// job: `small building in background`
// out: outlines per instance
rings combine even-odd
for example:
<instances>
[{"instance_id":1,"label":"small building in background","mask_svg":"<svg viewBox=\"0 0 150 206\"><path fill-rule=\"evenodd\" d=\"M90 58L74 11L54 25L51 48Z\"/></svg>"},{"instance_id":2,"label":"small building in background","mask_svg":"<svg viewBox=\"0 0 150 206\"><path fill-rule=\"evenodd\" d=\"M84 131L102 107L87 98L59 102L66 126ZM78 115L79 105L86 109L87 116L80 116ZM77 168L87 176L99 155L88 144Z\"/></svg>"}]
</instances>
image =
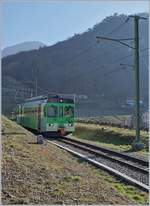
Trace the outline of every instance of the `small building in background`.
<instances>
[{"instance_id":1,"label":"small building in background","mask_svg":"<svg viewBox=\"0 0 150 206\"><path fill-rule=\"evenodd\" d=\"M124 121L123 123L125 127L126 126L130 128L133 128L134 124L133 117L132 115L129 115Z\"/></svg>"},{"instance_id":2,"label":"small building in background","mask_svg":"<svg viewBox=\"0 0 150 206\"><path fill-rule=\"evenodd\" d=\"M142 117L142 126L145 128L149 128L149 112L147 111L145 112L143 112Z\"/></svg>"}]
</instances>

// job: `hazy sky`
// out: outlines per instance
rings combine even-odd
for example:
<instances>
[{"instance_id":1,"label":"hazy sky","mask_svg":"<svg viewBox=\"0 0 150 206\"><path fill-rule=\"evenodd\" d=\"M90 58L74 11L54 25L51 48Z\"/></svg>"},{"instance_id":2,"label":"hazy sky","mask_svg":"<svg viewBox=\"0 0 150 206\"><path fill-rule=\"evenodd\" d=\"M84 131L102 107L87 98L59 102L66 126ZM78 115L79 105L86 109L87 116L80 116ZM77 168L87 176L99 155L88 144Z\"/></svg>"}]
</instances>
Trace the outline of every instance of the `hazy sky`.
<instances>
[{"instance_id":1,"label":"hazy sky","mask_svg":"<svg viewBox=\"0 0 150 206\"><path fill-rule=\"evenodd\" d=\"M74 35L74 33L80 33L92 27L97 23L101 22L105 17L114 14L116 11L117 13L132 14L140 12L148 12L149 8L149 1L147 0L129 1L131 0L121 1L117 0L111 1L106 0L104 1L101 0L97 1L92 0L90 1L83 1L79 0L73 1L53 0L45 1L31 0L33 1L25 0L18 1L8 0L3 0L2 7L2 30L3 34L2 43L2 48L26 41L40 41L48 45L52 45L58 41L65 40L65 39Z\"/></svg>"}]
</instances>

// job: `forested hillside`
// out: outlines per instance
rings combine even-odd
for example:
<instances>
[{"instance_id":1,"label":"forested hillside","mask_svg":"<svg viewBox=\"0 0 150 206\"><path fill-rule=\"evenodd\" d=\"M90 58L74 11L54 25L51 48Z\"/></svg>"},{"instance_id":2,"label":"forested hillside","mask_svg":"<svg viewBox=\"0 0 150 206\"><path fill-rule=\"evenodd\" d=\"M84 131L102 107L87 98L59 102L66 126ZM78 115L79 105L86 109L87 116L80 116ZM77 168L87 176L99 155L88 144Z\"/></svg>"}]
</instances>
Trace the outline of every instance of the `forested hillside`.
<instances>
[{"instance_id":1,"label":"forested hillside","mask_svg":"<svg viewBox=\"0 0 150 206\"><path fill-rule=\"evenodd\" d=\"M27 81L32 81L37 75L38 85L38 93L41 94L47 91L51 92L68 93L84 94L89 97L88 101L96 97L105 105L107 100L111 101L112 109L114 104L125 101L128 98L133 98L133 84L134 72L132 68L127 66L122 66L119 64L128 64L133 65L134 61L133 56L133 50L118 43L104 40L97 42L96 36L102 36L114 38L133 38L134 26L132 18L126 21L127 17L125 14L119 15L115 14L105 18L102 22L98 23L92 28L81 34L76 34L64 41L59 42L54 45L26 52L21 52L15 55L12 55L2 59L3 110L4 114L11 110L10 101L15 103L14 96L18 88L31 88L31 85L24 83ZM140 67L141 97L144 101L148 102L148 24L148 20L144 21L140 20ZM30 93L26 94L18 93L18 97L24 98L30 95ZM134 41L126 41L132 46L134 46ZM141 14L141 16L147 16L147 14Z\"/></svg>"}]
</instances>

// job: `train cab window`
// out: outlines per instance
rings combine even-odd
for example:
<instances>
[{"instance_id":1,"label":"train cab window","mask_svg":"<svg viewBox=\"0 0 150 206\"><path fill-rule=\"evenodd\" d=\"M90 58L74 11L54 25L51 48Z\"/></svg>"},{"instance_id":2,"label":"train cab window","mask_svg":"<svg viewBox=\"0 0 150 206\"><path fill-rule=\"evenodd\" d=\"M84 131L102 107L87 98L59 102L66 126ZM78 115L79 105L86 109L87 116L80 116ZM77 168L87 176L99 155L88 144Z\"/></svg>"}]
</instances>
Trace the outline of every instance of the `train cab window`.
<instances>
[{"instance_id":1,"label":"train cab window","mask_svg":"<svg viewBox=\"0 0 150 206\"><path fill-rule=\"evenodd\" d=\"M74 108L71 106L66 106L64 109L64 116L69 117L73 117L74 115Z\"/></svg>"},{"instance_id":2,"label":"train cab window","mask_svg":"<svg viewBox=\"0 0 150 206\"><path fill-rule=\"evenodd\" d=\"M57 107L55 106L51 106L47 108L47 116L50 117L56 117L57 115Z\"/></svg>"}]
</instances>

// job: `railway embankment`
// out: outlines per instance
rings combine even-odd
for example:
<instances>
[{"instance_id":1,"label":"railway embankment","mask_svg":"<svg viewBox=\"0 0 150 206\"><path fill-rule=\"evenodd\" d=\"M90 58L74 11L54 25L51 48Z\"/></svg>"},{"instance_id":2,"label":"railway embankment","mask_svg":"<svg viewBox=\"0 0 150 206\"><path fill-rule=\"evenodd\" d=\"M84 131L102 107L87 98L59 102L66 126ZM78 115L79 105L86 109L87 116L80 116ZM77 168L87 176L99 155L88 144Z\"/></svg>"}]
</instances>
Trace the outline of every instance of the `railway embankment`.
<instances>
[{"instance_id":1,"label":"railway embankment","mask_svg":"<svg viewBox=\"0 0 150 206\"><path fill-rule=\"evenodd\" d=\"M144 146L143 150L139 151L133 151L132 148L132 143L134 142L135 138L135 130L126 128L121 128L113 126L97 124L86 123L82 123L78 122L76 125L76 129L73 135L74 137L82 139L84 141L89 141L95 144L113 149L118 151L127 152L128 154L146 158L147 159L148 159L149 143L149 135L147 131L141 131L141 139L145 146Z\"/></svg>"},{"instance_id":2,"label":"railway embankment","mask_svg":"<svg viewBox=\"0 0 150 206\"><path fill-rule=\"evenodd\" d=\"M120 180L113 177L101 170L97 169L85 162L84 162L65 151L51 144L46 143L42 144L37 144L36 139L34 135L18 125L14 122L10 121L6 117L2 117L2 205L15 204L88 204L117 204L121 205L144 204L148 203L148 194L137 189L135 187L123 184Z\"/></svg>"}]
</instances>

